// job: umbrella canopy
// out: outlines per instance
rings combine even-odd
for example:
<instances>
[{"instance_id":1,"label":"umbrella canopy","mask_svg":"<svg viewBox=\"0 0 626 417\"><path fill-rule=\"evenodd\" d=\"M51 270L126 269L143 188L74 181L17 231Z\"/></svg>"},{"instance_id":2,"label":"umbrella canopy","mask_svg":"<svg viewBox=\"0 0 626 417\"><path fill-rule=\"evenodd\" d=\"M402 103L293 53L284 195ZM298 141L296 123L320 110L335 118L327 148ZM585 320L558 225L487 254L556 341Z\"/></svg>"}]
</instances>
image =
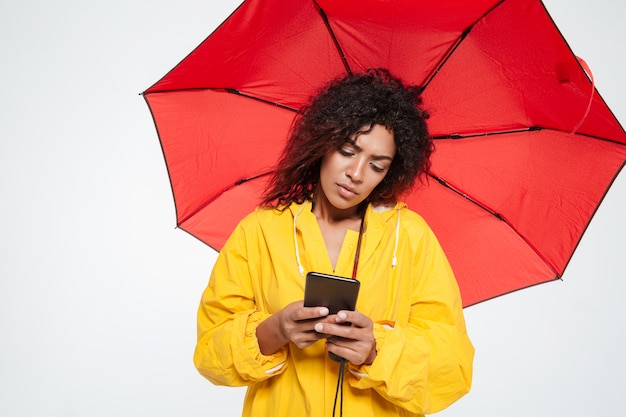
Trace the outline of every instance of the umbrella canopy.
<instances>
[{"instance_id":1,"label":"umbrella canopy","mask_svg":"<svg viewBox=\"0 0 626 417\"><path fill-rule=\"evenodd\" d=\"M144 93L156 125L168 169L176 207L177 225L219 251L238 221L258 204L265 182L279 156L297 110L331 78L383 66L408 83L422 86L424 107L431 115L428 124L436 145L428 181L403 199L426 219L436 233L457 276L465 306L532 285L560 278L601 200L626 161L626 133L595 89L590 77L558 31L542 3L537 0L394 0L248 0L181 62Z\"/></svg>"}]
</instances>

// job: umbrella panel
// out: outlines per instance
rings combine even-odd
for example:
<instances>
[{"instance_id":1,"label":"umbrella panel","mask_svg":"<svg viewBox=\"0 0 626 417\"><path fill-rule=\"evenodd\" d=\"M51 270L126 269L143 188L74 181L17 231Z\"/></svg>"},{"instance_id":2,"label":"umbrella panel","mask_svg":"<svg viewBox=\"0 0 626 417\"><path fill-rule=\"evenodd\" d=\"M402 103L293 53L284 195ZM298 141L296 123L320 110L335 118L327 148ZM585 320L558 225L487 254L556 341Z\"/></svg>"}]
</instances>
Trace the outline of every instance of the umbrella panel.
<instances>
[{"instance_id":1,"label":"umbrella panel","mask_svg":"<svg viewBox=\"0 0 626 417\"><path fill-rule=\"evenodd\" d=\"M297 109L327 81L347 71L338 56L336 47L313 1L274 0L270 1L246 1L210 36L184 60L143 94L149 94L158 92L195 89L233 89L260 99Z\"/></svg>"},{"instance_id":2,"label":"umbrella panel","mask_svg":"<svg viewBox=\"0 0 626 417\"><path fill-rule=\"evenodd\" d=\"M578 135L544 130L501 135L495 140L489 137L455 140L439 140L433 158L433 178L454 178L454 182L443 186L431 177L427 185L416 190L406 199L408 204L425 218L440 239L462 288L464 306L515 290L561 277L582 235L602 198L626 159L626 147L616 148L614 144ZM590 164L588 160L600 160L602 164ZM517 285L509 288L512 278ZM463 190L475 190L471 194Z\"/></svg>"},{"instance_id":3,"label":"umbrella panel","mask_svg":"<svg viewBox=\"0 0 626 417\"><path fill-rule=\"evenodd\" d=\"M158 93L150 95L149 102L153 114L158 115L155 120L159 136L168 140L161 140L176 204L177 224L181 225L200 211L224 192L239 182L271 171L281 151L294 115L292 111L274 107L221 91L205 90L192 90L172 93ZM212 247L222 247L213 243Z\"/></svg>"}]
</instances>

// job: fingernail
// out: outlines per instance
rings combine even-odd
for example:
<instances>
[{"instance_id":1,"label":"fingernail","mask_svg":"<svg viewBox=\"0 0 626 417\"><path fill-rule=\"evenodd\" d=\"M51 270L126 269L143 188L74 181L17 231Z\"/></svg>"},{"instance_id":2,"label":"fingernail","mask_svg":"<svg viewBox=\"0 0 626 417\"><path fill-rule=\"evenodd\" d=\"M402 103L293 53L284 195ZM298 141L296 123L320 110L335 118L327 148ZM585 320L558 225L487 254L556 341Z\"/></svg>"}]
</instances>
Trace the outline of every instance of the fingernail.
<instances>
[{"instance_id":1,"label":"fingernail","mask_svg":"<svg viewBox=\"0 0 626 417\"><path fill-rule=\"evenodd\" d=\"M321 323L317 323L314 328L318 332L322 332L323 328L323 325Z\"/></svg>"},{"instance_id":2,"label":"fingernail","mask_svg":"<svg viewBox=\"0 0 626 417\"><path fill-rule=\"evenodd\" d=\"M344 312L339 312L338 315L339 318L342 319L342 320L347 318L347 314Z\"/></svg>"},{"instance_id":3,"label":"fingernail","mask_svg":"<svg viewBox=\"0 0 626 417\"><path fill-rule=\"evenodd\" d=\"M320 307L319 313L321 316L325 316L329 314L329 309L325 307L321 308Z\"/></svg>"}]
</instances>

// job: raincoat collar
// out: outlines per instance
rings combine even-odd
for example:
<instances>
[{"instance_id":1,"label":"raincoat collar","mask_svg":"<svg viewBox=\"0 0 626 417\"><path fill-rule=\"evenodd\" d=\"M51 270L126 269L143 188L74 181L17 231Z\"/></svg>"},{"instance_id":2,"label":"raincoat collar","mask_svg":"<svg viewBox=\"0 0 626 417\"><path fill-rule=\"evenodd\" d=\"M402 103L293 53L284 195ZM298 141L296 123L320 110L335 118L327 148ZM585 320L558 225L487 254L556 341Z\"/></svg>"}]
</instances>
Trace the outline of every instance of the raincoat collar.
<instances>
[{"instance_id":1,"label":"raincoat collar","mask_svg":"<svg viewBox=\"0 0 626 417\"><path fill-rule=\"evenodd\" d=\"M390 260L390 266L394 268L397 262L396 258L400 229L400 213L402 209L406 207L406 203L398 201L394 206L376 206L368 205L365 216L365 230L363 238L363 245L361 250L360 261L363 266L373 259L377 248L384 235L388 222L392 220L396 215L396 220L394 237L395 241L394 246L394 255L392 260ZM300 274L305 276L305 270L301 262L300 247L297 240L297 231L300 230L304 235L307 232L306 227L311 222L304 222L298 221L298 216L314 216L311 210L312 206L312 201L305 201L303 204L293 203L288 208L292 214L293 218L293 234L296 260Z\"/></svg>"}]
</instances>

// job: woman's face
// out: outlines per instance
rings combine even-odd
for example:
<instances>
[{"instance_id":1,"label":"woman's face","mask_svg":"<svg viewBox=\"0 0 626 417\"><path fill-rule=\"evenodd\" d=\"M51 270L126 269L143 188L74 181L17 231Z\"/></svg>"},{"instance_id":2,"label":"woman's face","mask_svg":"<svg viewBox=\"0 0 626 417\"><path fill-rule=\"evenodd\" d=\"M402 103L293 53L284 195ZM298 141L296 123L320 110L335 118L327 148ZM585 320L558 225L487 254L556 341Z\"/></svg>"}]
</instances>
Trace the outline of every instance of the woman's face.
<instances>
[{"instance_id":1,"label":"woman's face","mask_svg":"<svg viewBox=\"0 0 626 417\"><path fill-rule=\"evenodd\" d=\"M334 208L342 210L356 207L368 197L374 189L384 178L390 167L396 151L393 132L388 130L384 126L376 124L369 132L358 135L354 134L338 149L328 152L322 159L320 171L320 179L317 192L323 194L325 198ZM366 130L367 126L362 130Z\"/></svg>"}]
</instances>

